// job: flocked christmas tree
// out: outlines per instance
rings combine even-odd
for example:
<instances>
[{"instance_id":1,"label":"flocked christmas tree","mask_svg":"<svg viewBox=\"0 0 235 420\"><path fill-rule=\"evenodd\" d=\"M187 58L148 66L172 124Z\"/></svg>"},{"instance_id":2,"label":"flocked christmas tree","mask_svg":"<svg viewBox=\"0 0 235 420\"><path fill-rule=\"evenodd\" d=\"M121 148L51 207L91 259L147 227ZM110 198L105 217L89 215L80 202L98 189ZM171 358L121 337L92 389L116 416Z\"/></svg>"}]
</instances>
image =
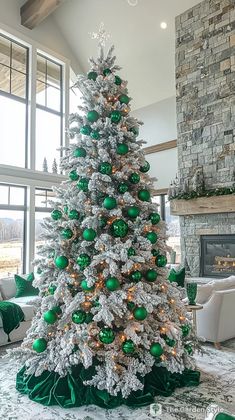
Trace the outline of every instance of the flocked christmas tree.
<instances>
[{"instance_id":1,"label":"flocked christmas tree","mask_svg":"<svg viewBox=\"0 0 235 420\"><path fill-rule=\"evenodd\" d=\"M69 407L92 403L107 407L113 407L125 403L132 406L148 404L157 393L170 394L176 386L198 383L199 375L194 369L193 350L196 344L190 320L182 303L180 290L167 280L166 261L165 226L151 200L152 182L148 174L150 167L141 149L142 141L137 140L140 123L130 115L130 99L128 95L127 84L117 73L120 68L114 64L113 47L105 58L102 47L98 60L90 59L91 69L87 75L79 77L78 84L84 98L83 115L71 114L70 136L76 141L67 150L62 162L62 168L68 175L68 180L57 189L57 202L50 218L45 219L45 243L40 250L41 256L36 262L37 274L34 283L40 290L40 306L18 354L25 365L17 375L17 389L29 394L31 399L47 404L58 404Z\"/></svg>"}]
</instances>

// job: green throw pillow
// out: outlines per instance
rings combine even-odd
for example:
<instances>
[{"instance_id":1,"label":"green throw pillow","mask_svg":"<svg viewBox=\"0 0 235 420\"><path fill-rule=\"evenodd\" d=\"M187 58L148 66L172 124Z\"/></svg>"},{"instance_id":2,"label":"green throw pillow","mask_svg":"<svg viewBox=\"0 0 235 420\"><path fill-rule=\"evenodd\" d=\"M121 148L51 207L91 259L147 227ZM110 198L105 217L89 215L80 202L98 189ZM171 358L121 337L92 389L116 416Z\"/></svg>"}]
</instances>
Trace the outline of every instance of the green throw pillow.
<instances>
[{"instance_id":1,"label":"green throw pillow","mask_svg":"<svg viewBox=\"0 0 235 420\"><path fill-rule=\"evenodd\" d=\"M39 294L39 290L37 288L33 287L32 283L34 279L34 275L35 274L31 273L25 278L24 277L17 275L15 275L16 293L15 298L21 297L34 296Z\"/></svg>"},{"instance_id":2,"label":"green throw pillow","mask_svg":"<svg viewBox=\"0 0 235 420\"><path fill-rule=\"evenodd\" d=\"M185 269L184 267L178 271L176 271L173 267L170 271L168 276L168 280L171 282L175 282L179 285L178 286L184 287L185 273Z\"/></svg>"}]
</instances>

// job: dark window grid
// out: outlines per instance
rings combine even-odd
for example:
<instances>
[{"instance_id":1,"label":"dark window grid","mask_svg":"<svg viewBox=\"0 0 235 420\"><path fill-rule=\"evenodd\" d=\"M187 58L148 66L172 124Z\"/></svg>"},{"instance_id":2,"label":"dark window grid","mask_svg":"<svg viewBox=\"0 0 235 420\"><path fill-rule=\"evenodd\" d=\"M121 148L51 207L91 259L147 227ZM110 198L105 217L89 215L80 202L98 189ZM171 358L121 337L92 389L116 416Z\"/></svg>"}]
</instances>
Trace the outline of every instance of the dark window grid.
<instances>
[{"instance_id":1,"label":"dark window grid","mask_svg":"<svg viewBox=\"0 0 235 420\"><path fill-rule=\"evenodd\" d=\"M19 72L20 73L26 75L27 73L27 66L28 56L27 58L29 48L19 42L15 41L17 40L12 40L12 39L0 33L0 37L3 38L8 39L6 40L10 41L10 66L7 65L3 63L0 63L4 66ZM12 54L13 49L12 48L13 44L19 45L21 47L25 49L26 53L26 73L22 71L15 68L12 64L12 58L13 52Z\"/></svg>"},{"instance_id":2,"label":"dark window grid","mask_svg":"<svg viewBox=\"0 0 235 420\"><path fill-rule=\"evenodd\" d=\"M53 192L51 189L40 188L36 188L35 191L35 196L41 196L40 193L40 192L44 192L45 194L45 196L43 194L44 199L45 198L45 207L43 207L39 206L35 207L35 211L51 211L52 207L48 207L48 200L49 200L52 198L47 194ZM37 194L38 192L39 194ZM38 210L39 209L41 210Z\"/></svg>"}]
</instances>

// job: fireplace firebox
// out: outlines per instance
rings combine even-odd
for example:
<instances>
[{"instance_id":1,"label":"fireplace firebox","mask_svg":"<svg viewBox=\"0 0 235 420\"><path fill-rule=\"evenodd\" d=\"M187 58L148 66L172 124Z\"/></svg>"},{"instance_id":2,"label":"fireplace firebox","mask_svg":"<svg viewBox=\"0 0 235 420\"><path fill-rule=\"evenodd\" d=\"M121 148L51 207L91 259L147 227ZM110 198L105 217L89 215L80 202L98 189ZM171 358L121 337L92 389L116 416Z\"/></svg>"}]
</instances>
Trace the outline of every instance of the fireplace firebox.
<instances>
[{"instance_id":1,"label":"fireplace firebox","mask_svg":"<svg viewBox=\"0 0 235 420\"><path fill-rule=\"evenodd\" d=\"M235 275L235 235L201 235L200 272L200 276L211 277L224 277L232 275Z\"/></svg>"}]
</instances>

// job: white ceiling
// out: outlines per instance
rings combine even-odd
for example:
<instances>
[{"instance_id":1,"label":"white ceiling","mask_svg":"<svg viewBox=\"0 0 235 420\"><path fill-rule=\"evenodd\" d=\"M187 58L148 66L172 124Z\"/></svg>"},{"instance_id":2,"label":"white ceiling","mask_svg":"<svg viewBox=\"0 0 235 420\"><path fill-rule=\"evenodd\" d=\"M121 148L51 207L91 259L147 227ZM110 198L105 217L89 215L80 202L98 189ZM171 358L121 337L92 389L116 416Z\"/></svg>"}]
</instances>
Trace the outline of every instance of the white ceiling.
<instances>
[{"instance_id":1,"label":"white ceiling","mask_svg":"<svg viewBox=\"0 0 235 420\"><path fill-rule=\"evenodd\" d=\"M114 43L118 62L123 68L120 74L129 82L129 92L133 99L132 108L137 109L175 95L174 65L175 45L175 34L174 21L175 17L201 1L199 0L138 0L138 5L134 7L130 6L126 0L68 0L52 15L77 59L83 72L88 70L88 56L96 56L97 48L97 42L91 39L89 33L96 31L102 21L111 37L108 44ZM167 22L168 28L164 31L159 27L162 21Z\"/></svg>"}]
</instances>

